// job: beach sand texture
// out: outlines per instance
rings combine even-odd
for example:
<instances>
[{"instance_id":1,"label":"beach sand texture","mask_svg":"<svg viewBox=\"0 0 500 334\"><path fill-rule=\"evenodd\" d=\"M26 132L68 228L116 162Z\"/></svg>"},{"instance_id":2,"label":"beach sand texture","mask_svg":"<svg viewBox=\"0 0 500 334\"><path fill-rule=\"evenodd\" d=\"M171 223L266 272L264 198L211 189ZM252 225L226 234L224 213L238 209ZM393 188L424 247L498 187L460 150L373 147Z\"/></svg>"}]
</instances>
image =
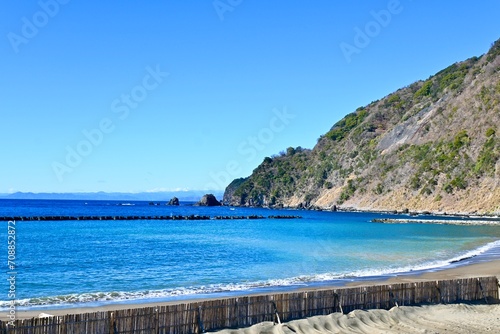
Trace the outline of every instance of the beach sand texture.
<instances>
[{"instance_id":1,"label":"beach sand texture","mask_svg":"<svg viewBox=\"0 0 500 334\"><path fill-rule=\"evenodd\" d=\"M452 333L463 334L500 333L500 305L478 305L454 304L452 305L432 305L404 307L395 307L390 310L357 310L345 315L338 313L331 314L327 316L318 316L305 319L292 321L288 323L275 325L271 322L261 323L245 329L219 331L218 333L232 334L287 333L315 333L361 333L365 334L400 333Z\"/></svg>"},{"instance_id":2,"label":"beach sand texture","mask_svg":"<svg viewBox=\"0 0 500 334\"><path fill-rule=\"evenodd\" d=\"M432 334L443 333L472 334L493 333L500 334L500 304L489 305L483 304L440 304L438 305L408 306L395 307L390 310L356 310L347 314L335 313L325 316L318 316L299 320L295 320L285 324L275 325L271 322L261 323L245 329L229 330L224 330L217 332L226 334L293 333L334 333L338 334L351 333L376 334L403 333L419 333ZM467 278L480 274L500 277L500 260L493 261L433 272L426 273L422 275L393 277L386 281L358 282L349 285L353 286L421 281L440 279Z\"/></svg>"}]
</instances>

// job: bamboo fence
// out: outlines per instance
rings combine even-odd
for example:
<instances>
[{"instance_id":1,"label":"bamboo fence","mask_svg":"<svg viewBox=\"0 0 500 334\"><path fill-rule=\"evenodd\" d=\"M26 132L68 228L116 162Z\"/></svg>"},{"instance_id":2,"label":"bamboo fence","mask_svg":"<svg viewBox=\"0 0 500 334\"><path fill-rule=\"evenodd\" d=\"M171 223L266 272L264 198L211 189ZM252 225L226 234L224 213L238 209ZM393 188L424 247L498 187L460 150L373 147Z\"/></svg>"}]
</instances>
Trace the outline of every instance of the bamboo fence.
<instances>
[{"instance_id":1,"label":"bamboo fence","mask_svg":"<svg viewBox=\"0 0 500 334\"><path fill-rule=\"evenodd\" d=\"M283 322L318 315L325 315L337 312L348 313L356 309L389 309L395 306L401 306L432 303L450 303L480 301L488 302L499 299L499 283L496 277L473 278L398 284L310 291L238 297L133 309L49 317L16 320L13 327L6 322L0 322L0 333L25 334L56 334L71 333L114 334L131 333L135 334L198 333L227 328L238 328L247 327L264 321Z\"/></svg>"}]
</instances>

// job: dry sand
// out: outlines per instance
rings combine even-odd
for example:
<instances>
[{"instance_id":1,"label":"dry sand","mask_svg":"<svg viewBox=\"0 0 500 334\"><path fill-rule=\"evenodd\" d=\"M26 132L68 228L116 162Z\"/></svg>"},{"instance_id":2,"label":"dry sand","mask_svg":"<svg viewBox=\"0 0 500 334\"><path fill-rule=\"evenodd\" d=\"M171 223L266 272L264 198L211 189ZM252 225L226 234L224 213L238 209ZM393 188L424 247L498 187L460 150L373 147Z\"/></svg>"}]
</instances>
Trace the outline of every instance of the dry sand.
<instances>
[{"instance_id":1,"label":"dry sand","mask_svg":"<svg viewBox=\"0 0 500 334\"><path fill-rule=\"evenodd\" d=\"M433 333L461 334L500 333L500 304L491 305L479 304L450 304L448 305L432 305L395 307L390 310L356 310L346 315L338 313L331 314L327 316L318 316L305 319L292 321L285 324L275 325L271 322L264 322L245 329L219 331L218 333L232 334L287 333L315 333L361 333L365 334L414 333ZM400 276L381 281L361 282L353 282L348 286L359 286L408 282L441 280L487 276L496 276L500 279L500 260L476 264L450 269L416 275Z\"/></svg>"},{"instance_id":2,"label":"dry sand","mask_svg":"<svg viewBox=\"0 0 500 334\"><path fill-rule=\"evenodd\" d=\"M345 315L339 313L294 321L284 324L275 326L271 323L261 323L246 329L220 331L223 333L246 333L250 334L265 333L392 333L500 333L500 305L473 305L455 304L453 305L432 305L394 308L388 311L384 310L357 310ZM500 278L500 260L470 265L451 269L425 273L420 275L404 275L383 280L373 281L353 282L348 286L370 285L439 280L485 276L496 276ZM79 308L48 310L43 310L42 313L53 315L78 314L92 312L147 307L179 303L178 301L165 303L132 304L110 305L94 308ZM16 315L18 319L25 319L39 316L41 311L23 311L19 310Z\"/></svg>"},{"instance_id":3,"label":"dry sand","mask_svg":"<svg viewBox=\"0 0 500 334\"><path fill-rule=\"evenodd\" d=\"M218 333L234 334L283 333L351 333L375 334L390 333L452 333L463 334L500 333L500 305L475 305L456 304L452 305L433 305L391 308L391 310L370 310L366 311L356 310L346 315L336 313L326 316L318 316L305 319L292 321L285 324L275 325L271 322L261 323L245 329L219 331Z\"/></svg>"}]
</instances>

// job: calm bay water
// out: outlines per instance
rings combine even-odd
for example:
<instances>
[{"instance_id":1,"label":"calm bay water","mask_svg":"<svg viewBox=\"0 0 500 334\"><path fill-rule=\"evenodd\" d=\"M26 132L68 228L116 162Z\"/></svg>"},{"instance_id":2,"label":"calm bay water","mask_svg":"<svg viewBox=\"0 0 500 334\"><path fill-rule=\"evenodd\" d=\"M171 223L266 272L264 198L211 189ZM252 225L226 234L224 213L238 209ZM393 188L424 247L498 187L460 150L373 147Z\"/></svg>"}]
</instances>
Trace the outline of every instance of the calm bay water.
<instances>
[{"instance_id":1,"label":"calm bay water","mask_svg":"<svg viewBox=\"0 0 500 334\"><path fill-rule=\"evenodd\" d=\"M207 208L183 205L179 207L151 206L146 202L123 203L111 201L0 200L0 216L68 215L72 216L89 215L210 215L301 215L304 219L286 220L254 220L162 221L139 220L133 221L66 221L16 222L16 298L22 308L90 306L121 302L158 301L187 298L241 294L256 291L268 291L326 284L341 284L351 280L419 270L432 270L451 265L459 265L455 261L473 257L462 262L479 261L500 255L500 226L463 226L420 224L386 224L370 223L372 219L392 216L372 213L344 213L221 207ZM2 222L2 245L5 272L7 272L7 222ZM5 293L0 295L0 307L5 308L11 300L7 299L8 283L5 279Z\"/></svg>"}]
</instances>

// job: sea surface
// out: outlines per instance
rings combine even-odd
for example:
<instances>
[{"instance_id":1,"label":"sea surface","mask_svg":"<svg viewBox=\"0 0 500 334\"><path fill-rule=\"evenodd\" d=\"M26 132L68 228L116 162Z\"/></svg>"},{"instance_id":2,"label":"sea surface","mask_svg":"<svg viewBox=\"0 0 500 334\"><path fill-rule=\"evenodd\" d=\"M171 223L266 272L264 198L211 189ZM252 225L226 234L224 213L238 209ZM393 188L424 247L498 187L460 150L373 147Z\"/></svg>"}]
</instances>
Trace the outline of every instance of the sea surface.
<instances>
[{"instance_id":1,"label":"sea surface","mask_svg":"<svg viewBox=\"0 0 500 334\"><path fill-rule=\"evenodd\" d=\"M417 271L433 271L460 265L500 258L500 226L461 226L437 224L384 224L370 222L376 218L405 217L386 214L257 209L259 208L197 207L184 203L177 207L162 205L150 205L146 202L37 200L0 200L0 216L108 216L205 215L209 216L230 215L238 216L259 215L301 215L303 219L291 219L178 221L174 220L92 221L15 221L16 253L15 263L16 299L19 309L67 308L122 303L150 302L239 295L257 292L272 292L327 285L343 285L351 281L408 274ZM8 276L11 271L8 267L8 222L0 222L2 231L0 252L5 274L4 293L0 293L0 309L6 309L10 305ZM428 216L419 218L436 219Z\"/></svg>"}]
</instances>

